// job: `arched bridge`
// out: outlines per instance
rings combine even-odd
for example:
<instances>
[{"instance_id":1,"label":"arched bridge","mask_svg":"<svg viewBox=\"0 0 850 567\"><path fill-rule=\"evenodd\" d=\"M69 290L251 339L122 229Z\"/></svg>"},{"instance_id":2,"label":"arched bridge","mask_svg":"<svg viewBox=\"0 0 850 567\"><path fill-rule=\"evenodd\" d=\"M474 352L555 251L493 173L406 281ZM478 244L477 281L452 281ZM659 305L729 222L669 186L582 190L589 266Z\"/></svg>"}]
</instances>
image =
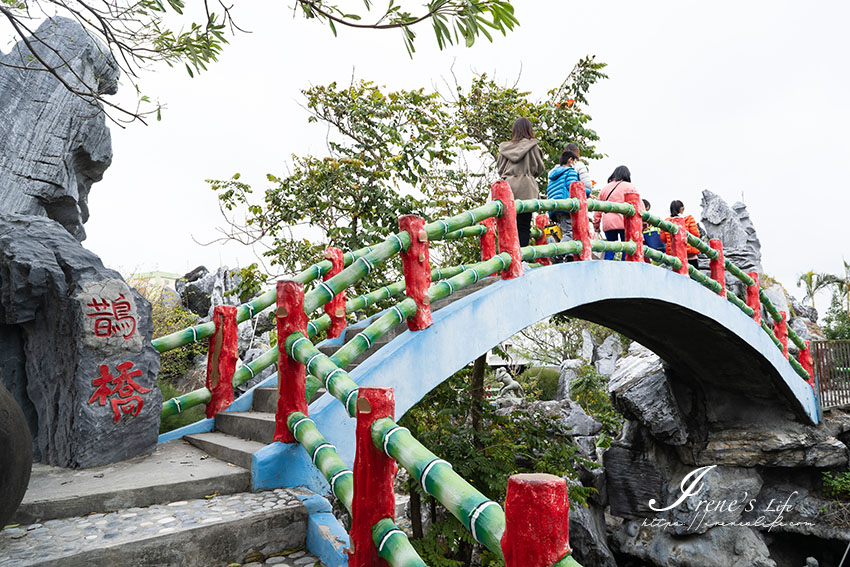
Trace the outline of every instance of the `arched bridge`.
<instances>
[{"instance_id":1,"label":"arched bridge","mask_svg":"<svg viewBox=\"0 0 850 567\"><path fill-rule=\"evenodd\" d=\"M401 231L374 246L347 253L329 248L326 259L249 303L238 308L217 307L212 321L153 341L160 352L209 336L211 353L206 388L165 402L162 415L166 416L206 402L208 417L218 420L245 409L241 400L232 405L233 385L245 383L266 366L277 363L279 369L277 412L266 420L273 442L252 455L254 488L306 484L335 495L353 515L351 534L354 563L362 566L378 555L394 566L425 565L393 521L391 472L393 459L458 518L478 542L505 559L507 567L543 567L577 565L568 550L565 526L534 526L535 534L518 535L522 504L511 511L488 499L393 421L438 384L483 353L529 325L560 312L603 324L645 345L666 360L676 376L751 400L771 402L813 424L820 420L808 347L786 324L786 314L778 312L759 288L757 273L746 273L724 259L720 241L704 242L686 232L683 224L667 222L641 210L638 193L627 194L625 204L587 200L581 183L572 184L570 199L514 201L505 182L493 186L493 201L476 209L426 224L418 216L400 218ZM234 372L237 324L276 304L279 346ZM539 230L534 245L520 248L516 228L516 212L543 212L553 210L570 211L575 240L547 244ZM480 236L482 262L432 270L428 242ZM346 301L344 291L398 253L402 259L405 279ZM591 240L587 224L588 210L624 215L627 241L615 243ZM671 234L671 256L642 245L642 221ZM365 323L346 328L346 316L403 294L407 296ZM516 561L526 537L535 537L547 551L532 566ZM695 246L711 260L711 278L687 264L687 245ZM432 313L431 305L477 283L482 288ZM618 251L628 262L590 261L592 251ZM725 288L727 272L743 283L747 296L741 299ZM409 329L376 351L375 347L390 330L405 321ZM535 478L516 481L533 492L550 480ZM317 346L311 340L323 334L333 337L346 332L346 341L327 341ZM549 265L549 256L574 255L576 262ZM788 355L787 341L792 340L800 351L799 361ZM551 489L566 496L564 481L556 479ZM531 502L509 491L507 502ZM563 507L554 506L544 517L558 517ZM322 386L329 393L307 406ZM309 320L309 315L324 305L325 315ZM344 369L371 352L350 374ZM538 214L538 227L547 222L544 214ZM313 282L316 286L305 294L304 285Z\"/></svg>"}]
</instances>

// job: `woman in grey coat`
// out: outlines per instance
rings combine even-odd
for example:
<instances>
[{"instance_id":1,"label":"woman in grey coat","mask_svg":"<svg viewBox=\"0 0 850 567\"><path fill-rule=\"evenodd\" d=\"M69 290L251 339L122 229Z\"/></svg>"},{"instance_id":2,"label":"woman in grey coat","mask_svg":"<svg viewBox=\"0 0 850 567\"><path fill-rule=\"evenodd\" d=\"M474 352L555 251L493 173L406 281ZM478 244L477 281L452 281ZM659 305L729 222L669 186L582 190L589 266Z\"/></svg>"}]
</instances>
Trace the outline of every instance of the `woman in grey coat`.
<instances>
[{"instance_id":1,"label":"woman in grey coat","mask_svg":"<svg viewBox=\"0 0 850 567\"><path fill-rule=\"evenodd\" d=\"M512 190L514 199L530 199L537 198L539 194L538 185L535 178L543 173L545 169L542 152L534 135L531 123L528 119L523 117L516 120L513 126L511 140L500 144L497 159L497 169L500 176L508 182ZM531 213L517 214L517 226L520 246L528 246L530 237Z\"/></svg>"}]
</instances>

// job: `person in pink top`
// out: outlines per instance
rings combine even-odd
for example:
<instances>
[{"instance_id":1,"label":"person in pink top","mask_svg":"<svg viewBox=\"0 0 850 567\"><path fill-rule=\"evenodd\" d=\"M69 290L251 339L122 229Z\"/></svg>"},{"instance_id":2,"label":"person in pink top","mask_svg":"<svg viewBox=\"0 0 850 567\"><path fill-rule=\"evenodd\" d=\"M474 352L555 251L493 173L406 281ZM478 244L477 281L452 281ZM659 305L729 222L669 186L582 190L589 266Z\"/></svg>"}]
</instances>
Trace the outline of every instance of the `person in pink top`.
<instances>
[{"instance_id":1,"label":"person in pink top","mask_svg":"<svg viewBox=\"0 0 850 567\"><path fill-rule=\"evenodd\" d=\"M608 183L600 192L598 197L600 201L605 201L623 203L625 192L637 190L631 183L630 172L626 166L618 166L609 178ZM625 235L623 215L614 213L604 213L596 211L593 218L593 225L596 231L602 231L607 241L625 241ZM615 253L609 251L605 253L604 259L613 261Z\"/></svg>"}]
</instances>

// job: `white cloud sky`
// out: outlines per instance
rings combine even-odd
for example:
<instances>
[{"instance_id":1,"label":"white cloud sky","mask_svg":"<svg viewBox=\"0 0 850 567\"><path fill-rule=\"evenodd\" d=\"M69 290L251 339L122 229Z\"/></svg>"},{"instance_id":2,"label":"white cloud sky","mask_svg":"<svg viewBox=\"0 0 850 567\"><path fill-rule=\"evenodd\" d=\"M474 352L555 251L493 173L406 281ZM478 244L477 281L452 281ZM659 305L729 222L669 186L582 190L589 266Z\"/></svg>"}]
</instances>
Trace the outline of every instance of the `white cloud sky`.
<instances>
[{"instance_id":1,"label":"white cloud sky","mask_svg":"<svg viewBox=\"0 0 850 567\"><path fill-rule=\"evenodd\" d=\"M290 154L324 154L325 129L307 123L299 89L332 81L348 84L353 74L393 89L429 87L449 76L451 66L464 83L475 72L486 72L512 84L520 72L519 87L540 96L561 81L579 58L592 53L607 64L608 79L592 89L588 111L601 138L598 148L608 157L589 164L592 177L603 182L617 164L627 164L638 189L663 214L671 199L681 199L698 219L701 190L708 188L731 202L744 198L761 240L765 271L779 278L794 295L803 296L793 283L806 270L840 272L842 256L850 257L846 239L850 198L843 175L848 153L848 72L850 3L844 2L635 2L621 1L577 2L516 0L520 28L495 42L438 52L430 27L419 28L416 57L408 58L398 32L341 32L335 39L327 28L299 18L283 2L237 3L234 14L239 24L254 33L234 37L217 64L202 76L190 79L183 70L160 70L142 77L143 89L168 104L162 122L120 130L113 127L114 162L102 181L91 189L87 247L124 273L156 269L183 273L197 266L244 265L254 261L251 253L237 246L200 247L192 239L211 240L221 222L214 194L203 180L228 177L237 171L262 191L266 172L283 173Z\"/></svg>"}]
</instances>

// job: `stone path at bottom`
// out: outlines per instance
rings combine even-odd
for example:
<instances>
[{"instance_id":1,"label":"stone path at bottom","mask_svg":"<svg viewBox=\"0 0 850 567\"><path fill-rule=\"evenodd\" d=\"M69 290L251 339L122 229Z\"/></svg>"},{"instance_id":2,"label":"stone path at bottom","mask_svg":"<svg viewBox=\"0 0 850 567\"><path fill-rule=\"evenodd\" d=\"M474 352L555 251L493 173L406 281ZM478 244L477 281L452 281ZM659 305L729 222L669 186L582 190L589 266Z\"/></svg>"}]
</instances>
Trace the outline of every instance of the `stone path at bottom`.
<instances>
[{"instance_id":1,"label":"stone path at bottom","mask_svg":"<svg viewBox=\"0 0 850 567\"><path fill-rule=\"evenodd\" d=\"M98 513L85 516L58 519L0 530L0 567L28 567L99 549L113 548L122 544L199 528L206 525L235 521L302 505L297 497L287 490L278 489L256 493L242 493L205 499L181 501L141 508L130 508L108 513ZM285 567L297 567L323 565L303 549L281 551L267 555L257 552L241 557L223 557L208 567L278 565Z\"/></svg>"}]
</instances>

